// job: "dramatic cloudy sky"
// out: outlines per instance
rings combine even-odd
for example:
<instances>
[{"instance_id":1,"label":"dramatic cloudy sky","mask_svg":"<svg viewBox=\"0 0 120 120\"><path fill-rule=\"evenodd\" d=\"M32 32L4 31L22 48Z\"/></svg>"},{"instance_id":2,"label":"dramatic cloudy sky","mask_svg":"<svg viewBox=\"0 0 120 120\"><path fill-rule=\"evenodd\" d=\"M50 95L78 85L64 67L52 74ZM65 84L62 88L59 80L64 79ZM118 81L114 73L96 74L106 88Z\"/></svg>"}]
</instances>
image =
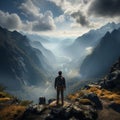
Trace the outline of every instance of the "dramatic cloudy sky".
<instances>
[{"instance_id":1,"label":"dramatic cloudy sky","mask_svg":"<svg viewBox=\"0 0 120 120\"><path fill-rule=\"evenodd\" d=\"M78 36L85 32L86 32L91 29L95 29L109 22L113 22L113 21L118 23L120 20L120 0L0 0L0 26L1 26L10 30L16 30L20 31L35 34L41 34L55 36Z\"/></svg>"}]
</instances>

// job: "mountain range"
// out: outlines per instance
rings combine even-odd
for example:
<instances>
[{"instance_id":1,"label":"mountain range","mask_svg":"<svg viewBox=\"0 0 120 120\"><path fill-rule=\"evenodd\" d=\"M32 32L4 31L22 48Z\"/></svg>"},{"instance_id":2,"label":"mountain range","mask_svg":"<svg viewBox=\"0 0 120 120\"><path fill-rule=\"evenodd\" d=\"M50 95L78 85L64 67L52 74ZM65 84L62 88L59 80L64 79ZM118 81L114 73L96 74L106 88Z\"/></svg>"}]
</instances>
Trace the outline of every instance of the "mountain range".
<instances>
[{"instance_id":1,"label":"mountain range","mask_svg":"<svg viewBox=\"0 0 120 120\"><path fill-rule=\"evenodd\" d=\"M67 51L67 55L68 53L71 57L76 58L81 58L79 57L84 56L85 53L86 55L86 48L90 47L94 47L99 43L101 39L108 31L111 32L115 29L118 29L120 27L120 23L117 24L113 22L111 23L109 23L105 25L100 28L95 30L91 30L88 32L79 37L75 40L73 44L72 44L66 48L65 47L65 51Z\"/></svg>"},{"instance_id":2,"label":"mountain range","mask_svg":"<svg viewBox=\"0 0 120 120\"><path fill-rule=\"evenodd\" d=\"M5 85L7 88L12 89L19 89L24 85L30 85L43 84L47 78L48 72L47 72L50 68L50 67L46 58L41 51L37 49L32 47L28 38L25 36L16 31L11 32L6 29L0 27L0 83Z\"/></svg>"}]
</instances>

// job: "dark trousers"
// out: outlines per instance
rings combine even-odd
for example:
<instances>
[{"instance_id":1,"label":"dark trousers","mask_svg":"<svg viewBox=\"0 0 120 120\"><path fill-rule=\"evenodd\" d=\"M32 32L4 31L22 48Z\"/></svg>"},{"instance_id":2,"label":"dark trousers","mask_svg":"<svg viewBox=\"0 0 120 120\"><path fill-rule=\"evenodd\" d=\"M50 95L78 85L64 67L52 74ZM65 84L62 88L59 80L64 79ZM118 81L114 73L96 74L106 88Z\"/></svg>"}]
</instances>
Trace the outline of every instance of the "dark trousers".
<instances>
[{"instance_id":1,"label":"dark trousers","mask_svg":"<svg viewBox=\"0 0 120 120\"><path fill-rule=\"evenodd\" d=\"M61 101L63 106L64 102L64 89L62 88L57 88L57 104L59 104L59 97L61 93Z\"/></svg>"}]
</instances>

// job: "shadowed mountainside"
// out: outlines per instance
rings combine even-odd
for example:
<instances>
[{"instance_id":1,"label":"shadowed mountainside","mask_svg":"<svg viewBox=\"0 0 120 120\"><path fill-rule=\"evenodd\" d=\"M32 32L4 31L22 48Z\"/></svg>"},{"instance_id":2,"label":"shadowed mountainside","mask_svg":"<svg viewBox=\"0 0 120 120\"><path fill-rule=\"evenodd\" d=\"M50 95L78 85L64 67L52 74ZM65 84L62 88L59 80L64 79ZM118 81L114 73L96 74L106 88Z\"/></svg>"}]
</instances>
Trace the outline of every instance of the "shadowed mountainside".
<instances>
[{"instance_id":1,"label":"shadowed mountainside","mask_svg":"<svg viewBox=\"0 0 120 120\"><path fill-rule=\"evenodd\" d=\"M31 41L30 43L32 47L37 49L41 51L48 61L51 66L56 62L56 59L54 54L49 50L43 47L43 45L38 41Z\"/></svg>"},{"instance_id":2,"label":"shadowed mountainside","mask_svg":"<svg viewBox=\"0 0 120 120\"><path fill-rule=\"evenodd\" d=\"M47 70L51 69L47 62L47 60L44 56L41 51L31 47L29 43L29 39L25 36L22 35L16 31L11 32L7 30L0 27L0 79L1 79L0 83L4 84L6 86L11 89L17 89L21 88L22 85L34 85L38 83L38 82L42 84L47 77L46 76L48 75ZM38 56L39 54L39 58ZM44 65L46 66L43 66Z\"/></svg>"},{"instance_id":3,"label":"shadowed mountainside","mask_svg":"<svg viewBox=\"0 0 120 120\"><path fill-rule=\"evenodd\" d=\"M120 28L117 30L115 30L111 33L107 32L103 38L102 38L100 43L96 46L91 54L87 56L83 62L80 67L80 73L81 73L83 77L90 78L100 77L106 74L106 73L109 69L110 67L114 62L120 55Z\"/></svg>"}]
</instances>

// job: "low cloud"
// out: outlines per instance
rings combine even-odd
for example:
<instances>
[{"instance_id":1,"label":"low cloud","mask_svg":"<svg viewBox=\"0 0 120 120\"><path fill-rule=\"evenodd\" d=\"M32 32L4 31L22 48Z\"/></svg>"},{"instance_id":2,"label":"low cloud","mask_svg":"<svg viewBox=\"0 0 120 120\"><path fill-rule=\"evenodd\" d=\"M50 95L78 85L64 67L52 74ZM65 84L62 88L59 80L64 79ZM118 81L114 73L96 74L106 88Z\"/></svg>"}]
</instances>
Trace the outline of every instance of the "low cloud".
<instances>
[{"instance_id":1,"label":"low cloud","mask_svg":"<svg viewBox=\"0 0 120 120\"><path fill-rule=\"evenodd\" d=\"M11 14L7 12L4 12L0 10L0 26L7 29L12 30L16 30L31 31L33 32L46 31L55 29L56 27L53 17L53 15L51 11L46 11L44 14L40 12L40 9L34 4L32 0L26 0L25 2L20 5L19 9L21 9L25 16L27 16L28 19L23 21L22 20L18 15L19 14L13 13L11 13Z\"/></svg>"},{"instance_id":2,"label":"low cloud","mask_svg":"<svg viewBox=\"0 0 120 120\"><path fill-rule=\"evenodd\" d=\"M88 47L84 50L86 50L86 52L88 55L92 53L94 48L92 47Z\"/></svg>"},{"instance_id":3,"label":"low cloud","mask_svg":"<svg viewBox=\"0 0 120 120\"><path fill-rule=\"evenodd\" d=\"M53 2L58 6L64 11L64 16L68 16L66 17L70 16L73 20L74 19L72 22L74 22L74 20L75 20L76 23L82 26L87 26L88 28L89 24L89 21L86 14L85 14L87 9L86 8L88 7L86 7L89 2L89 0L73 0L75 1L71 0L56 0L58 1L54 0L49 0Z\"/></svg>"},{"instance_id":4,"label":"low cloud","mask_svg":"<svg viewBox=\"0 0 120 120\"><path fill-rule=\"evenodd\" d=\"M34 3L30 0L26 0L25 2L21 4L19 8L25 12L26 14L31 16L32 17L38 17L40 14L40 9L34 5Z\"/></svg>"},{"instance_id":5,"label":"low cloud","mask_svg":"<svg viewBox=\"0 0 120 120\"><path fill-rule=\"evenodd\" d=\"M120 0L93 0L93 2L91 4L88 12L92 14L98 15L101 16L106 16L111 17L112 16L116 16L120 15Z\"/></svg>"},{"instance_id":6,"label":"low cloud","mask_svg":"<svg viewBox=\"0 0 120 120\"><path fill-rule=\"evenodd\" d=\"M63 23L65 20L65 16L64 15L60 15L60 16L55 18L55 22L58 23Z\"/></svg>"},{"instance_id":7,"label":"low cloud","mask_svg":"<svg viewBox=\"0 0 120 120\"><path fill-rule=\"evenodd\" d=\"M52 12L50 11L46 11L44 15L45 16L39 17L39 19L37 21L33 22L32 26L32 30L35 31L41 31L52 30L56 28L53 18Z\"/></svg>"},{"instance_id":8,"label":"low cloud","mask_svg":"<svg viewBox=\"0 0 120 120\"><path fill-rule=\"evenodd\" d=\"M20 29L20 28L22 24L22 22L20 18L17 14L14 13L10 14L8 12L4 12L0 10L0 26L4 28L10 29L11 30L16 29Z\"/></svg>"},{"instance_id":9,"label":"low cloud","mask_svg":"<svg viewBox=\"0 0 120 120\"><path fill-rule=\"evenodd\" d=\"M30 0L26 0L24 3L23 2L19 8L25 13L23 14L27 14L28 16L29 21L27 21L27 27L28 25L32 26L30 27L32 31L43 31L52 30L56 28L56 26L54 22L53 15L51 11L46 11L44 14L40 12L40 8L38 8L33 2L35 1Z\"/></svg>"},{"instance_id":10,"label":"low cloud","mask_svg":"<svg viewBox=\"0 0 120 120\"><path fill-rule=\"evenodd\" d=\"M71 15L74 19L75 17L76 22L82 25L83 26L89 26L89 22L86 17L87 16L83 15L81 11L78 11L71 14Z\"/></svg>"}]
</instances>

